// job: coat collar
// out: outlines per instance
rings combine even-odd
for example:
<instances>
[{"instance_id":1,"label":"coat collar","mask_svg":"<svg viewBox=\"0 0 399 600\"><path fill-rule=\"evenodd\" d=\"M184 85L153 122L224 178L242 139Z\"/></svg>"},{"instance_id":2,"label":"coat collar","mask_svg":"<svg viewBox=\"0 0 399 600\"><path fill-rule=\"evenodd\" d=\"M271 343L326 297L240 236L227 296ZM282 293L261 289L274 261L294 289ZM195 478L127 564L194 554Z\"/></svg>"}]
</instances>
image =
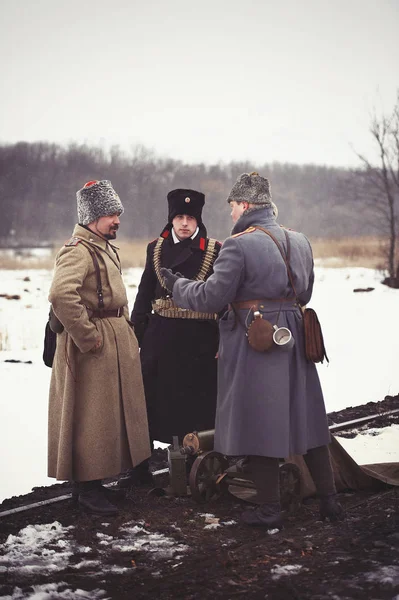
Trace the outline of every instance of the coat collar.
<instances>
[{"instance_id":1,"label":"coat collar","mask_svg":"<svg viewBox=\"0 0 399 600\"><path fill-rule=\"evenodd\" d=\"M115 263L119 270L121 267L118 255L117 254L118 247L113 245L107 240L101 237L82 225L76 224L73 232L73 236L84 240L94 246L107 253L110 259Z\"/></svg>"},{"instance_id":2,"label":"coat collar","mask_svg":"<svg viewBox=\"0 0 399 600\"><path fill-rule=\"evenodd\" d=\"M173 269L181 265L196 253L201 253L205 252L207 244L207 232L205 227L202 223L199 227L199 231L194 239L187 239L175 245L173 241L171 232L172 225L168 224L161 233L161 237L165 239L166 243L170 243L171 246L180 247L180 249L169 267Z\"/></svg>"},{"instance_id":3,"label":"coat collar","mask_svg":"<svg viewBox=\"0 0 399 600\"><path fill-rule=\"evenodd\" d=\"M200 251L204 252L206 248L207 232L205 227L202 223L199 227L199 231L197 235L193 239L185 240L179 243L185 248L195 251ZM172 238L172 234L171 232L172 228L172 224L168 223L162 231L159 237L163 237L165 239Z\"/></svg>"},{"instance_id":4,"label":"coat collar","mask_svg":"<svg viewBox=\"0 0 399 600\"><path fill-rule=\"evenodd\" d=\"M231 232L231 235L245 231L249 227L258 225L266 228L276 223L276 219L273 213L273 209L274 208L270 207L254 210L244 214L238 219L233 228Z\"/></svg>"}]
</instances>

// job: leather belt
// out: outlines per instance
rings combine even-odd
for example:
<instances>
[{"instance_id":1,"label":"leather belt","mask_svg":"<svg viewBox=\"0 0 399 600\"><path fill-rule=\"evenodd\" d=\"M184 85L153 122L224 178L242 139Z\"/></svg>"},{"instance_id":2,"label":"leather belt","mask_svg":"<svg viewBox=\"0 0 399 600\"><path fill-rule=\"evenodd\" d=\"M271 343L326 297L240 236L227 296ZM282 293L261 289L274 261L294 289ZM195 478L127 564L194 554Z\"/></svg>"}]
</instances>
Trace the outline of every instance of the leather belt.
<instances>
[{"instance_id":1,"label":"leather belt","mask_svg":"<svg viewBox=\"0 0 399 600\"><path fill-rule=\"evenodd\" d=\"M266 304L272 302L280 303L283 302L293 302L297 299L294 297L285 297L283 298L266 298L262 300L255 300L239 301L231 303L234 309L249 309L253 308L255 310L259 310L259 308L264 308L263 303Z\"/></svg>"},{"instance_id":2,"label":"leather belt","mask_svg":"<svg viewBox=\"0 0 399 600\"><path fill-rule=\"evenodd\" d=\"M120 307L122 308L111 310L95 310L91 312L90 318L101 318L122 317L123 315L123 307Z\"/></svg>"}]
</instances>

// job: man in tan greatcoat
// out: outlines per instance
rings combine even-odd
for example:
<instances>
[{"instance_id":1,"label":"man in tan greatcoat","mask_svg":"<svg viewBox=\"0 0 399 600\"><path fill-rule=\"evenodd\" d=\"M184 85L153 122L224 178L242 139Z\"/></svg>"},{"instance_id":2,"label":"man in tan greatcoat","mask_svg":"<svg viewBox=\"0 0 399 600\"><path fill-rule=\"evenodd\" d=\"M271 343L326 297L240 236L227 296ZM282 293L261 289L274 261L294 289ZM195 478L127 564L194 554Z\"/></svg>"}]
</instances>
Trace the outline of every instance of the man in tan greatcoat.
<instances>
[{"instance_id":1,"label":"man in tan greatcoat","mask_svg":"<svg viewBox=\"0 0 399 600\"><path fill-rule=\"evenodd\" d=\"M120 263L117 251L108 241L116 238L123 206L110 181L89 181L77 194L78 220L73 232L73 236L58 253L49 298L56 316L65 328L58 334L50 387L49 408L48 475L59 480L74 480L79 504L91 512L102 514L114 514L118 510L109 500L109 493L101 484L102 479L115 476L147 459L151 454L138 344L129 320L126 291L122 280Z\"/></svg>"}]
</instances>

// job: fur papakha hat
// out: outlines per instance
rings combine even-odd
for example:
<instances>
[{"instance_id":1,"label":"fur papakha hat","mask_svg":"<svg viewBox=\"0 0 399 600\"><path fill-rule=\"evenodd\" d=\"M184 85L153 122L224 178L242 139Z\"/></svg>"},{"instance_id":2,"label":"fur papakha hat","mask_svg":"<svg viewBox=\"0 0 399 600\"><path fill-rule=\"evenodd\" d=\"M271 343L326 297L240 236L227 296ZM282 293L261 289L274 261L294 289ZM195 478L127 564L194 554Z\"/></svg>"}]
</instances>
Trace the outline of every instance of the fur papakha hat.
<instances>
[{"instance_id":1,"label":"fur papakha hat","mask_svg":"<svg viewBox=\"0 0 399 600\"><path fill-rule=\"evenodd\" d=\"M169 206L168 215L168 223L171 223L176 216L185 214L194 217L197 221L198 226L202 224L202 209L205 203L205 196L203 193L189 189L176 189L171 191L167 194L168 208Z\"/></svg>"},{"instance_id":2,"label":"fur papakha hat","mask_svg":"<svg viewBox=\"0 0 399 600\"><path fill-rule=\"evenodd\" d=\"M77 201L78 223L82 225L86 225L94 221L103 216L118 214L119 215L124 212L124 208L118 195L112 186L111 180L94 180L88 182L76 193Z\"/></svg>"},{"instance_id":3,"label":"fur papakha hat","mask_svg":"<svg viewBox=\"0 0 399 600\"><path fill-rule=\"evenodd\" d=\"M246 202L259 205L271 206L271 192L269 180L261 176L256 171L251 173L244 173L239 176L232 189L227 199L228 203L233 201L240 202Z\"/></svg>"}]
</instances>

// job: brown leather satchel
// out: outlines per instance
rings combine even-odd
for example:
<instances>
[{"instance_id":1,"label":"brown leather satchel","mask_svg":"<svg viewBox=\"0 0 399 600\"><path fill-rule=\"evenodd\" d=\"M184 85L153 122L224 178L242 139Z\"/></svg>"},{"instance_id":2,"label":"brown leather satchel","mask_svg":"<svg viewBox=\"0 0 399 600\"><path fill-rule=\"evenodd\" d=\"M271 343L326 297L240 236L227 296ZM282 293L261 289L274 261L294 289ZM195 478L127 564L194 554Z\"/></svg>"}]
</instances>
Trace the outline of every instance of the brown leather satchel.
<instances>
[{"instance_id":1,"label":"brown leather satchel","mask_svg":"<svg viewBox=\"0 0 399 600\"><path fill-rule=\"evenodd\" d=\"M313 309L308 308L303 311L303 319L305 343L305 350L306 358L310 361L316 363L321 362L322 364L325 358L329 362L326 352L321 326L316 313Z\"/></svg>"},{"instance_id":2,"label":"brown leather satchel","mask_svg":"<svg viewBox=\"0 0 399 600\"><path fill-rule=\"evenodd\" d=\"M305 354L308 361L316 363L321 362L322 364L325 358L329 362L326 352L324 342L321 326L316 313L313 309L309 308L303 311L303 318L305 345ZM287 252L286 256L278 241L271 232L259 226L255 227L267 234L275 242L286 265L288 275L290 283L296 297L297 295L289 263L290 253L290 241L286 230L283 228L286 239L287 247Z\"/></svg>"}]
</instances>

